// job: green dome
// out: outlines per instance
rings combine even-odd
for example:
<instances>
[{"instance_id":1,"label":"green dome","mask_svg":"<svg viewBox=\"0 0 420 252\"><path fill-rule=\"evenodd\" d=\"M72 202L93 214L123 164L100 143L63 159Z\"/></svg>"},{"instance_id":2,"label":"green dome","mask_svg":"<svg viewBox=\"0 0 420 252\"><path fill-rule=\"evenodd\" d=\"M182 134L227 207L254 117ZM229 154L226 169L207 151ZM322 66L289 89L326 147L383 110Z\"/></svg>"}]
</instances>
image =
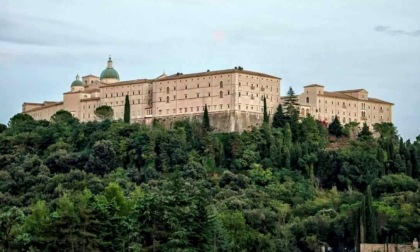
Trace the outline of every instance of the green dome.
<instances>
[{"instance_id":1,"label":"green dome","mask_svg":"<svg viewBox=\"0 0 420 252\"><path fill-rule=\"evenodd\" d=\"M81 82L78 74L76 77L76 80L73 81L71 85L71 87L79 86L83 86L82 80Z\"/></svg>"},{"instance_id":2,"label":"green dome","mask_svg":"<svg viewBox=\"0 0 420 252\"><path fill-rule=\"evenodd\" d=\"M111 78L120 80L119 79L119 75L117 71L113 68L112 63L111 56L108 61L108 65L106 69L102 71L101 76L100 74L100 79L106 79Z\"/></svg>"}]
</instances>

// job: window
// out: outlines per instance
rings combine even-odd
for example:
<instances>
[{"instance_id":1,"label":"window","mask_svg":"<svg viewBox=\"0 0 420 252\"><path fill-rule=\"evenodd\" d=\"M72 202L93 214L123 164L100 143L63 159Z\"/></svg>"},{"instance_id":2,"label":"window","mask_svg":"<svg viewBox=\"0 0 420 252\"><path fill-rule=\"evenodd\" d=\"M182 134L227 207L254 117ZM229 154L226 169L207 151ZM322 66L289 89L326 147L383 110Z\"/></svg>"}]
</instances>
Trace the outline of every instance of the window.
<instances>
[{"instance_id":1,"label":"window","mask_svg":"<svg viewBox=\"0 0 420 252\"><path fill-rule=\"evenodd\" d=\"M199 93L197 93L197 98L199 98Z\"/></svg>"},{"instance_id":2,"label":"window","mask_svg":"<svg viewBox=\"0 0 420 252\"><path fill-rule=\"evenodd\" d=\"M187 85L186 84L185 89L187 89Z\"/></svg>"},{"instance_id":3,"label":"window","mask_svg":"<svg viewBox=\"0 0 420 252\"><path fill-rule=\"evenodd\" d=\"M159 97L160 102L163 100L161 99L163 98Z\"/></svg>"},{"instance_id":4,"label":"window","mask_svg":"<svg viewBox=\"0 0 420 252\"><path fill-rule=\"evenodd\" d=\"M220 91L219 96L220 94L220 98L223 98L223 91Z\"/></svg>"},{"instance_id":5,"label":"window","mask_svg":"<svg viewBox=\"0 0 420 252\"><path fill-rule=\"evenodd\" d=\"M197 88L199 88L199 84L197 84Z\"/></svg>"},{"instance_id":6,"label":"window","mask_svg":"<svg viewBox=\"0 0 420 252\"><path fill-rule=\"evenodd\" d=\"M309 103L309 97L306 97L306 103Z\"/></svg>"},{"instance_id":7,"label":"window","mask_svg":"<svg viewBox=\"0 0 420 252\"><path fill-rule=\"evenodd\" d=\"M208 94L209 98L211 95L210 91Z\"/></svg>"},{"instance_id":8,"label":"window","mask_svg":"<svg viewBox=\"0 0 420 252\"><path fill-rule=\"evenodd\" d=\"M166 91L167 89L167 93L169 93L169 87L167 87Z\"/></svg>"},{"instance_id":9,"label":"window","mask_svg":"<svg viewBox=\"0 0 420 252\"><path fill-rule=\"evenodd\" d=\"M223 81L220 81L220 88L223 88Z\"/></svg>"},{"instance_id":10,"label":"window","mask_svg":"<svg viewBox=\"0 0 420 252\"><path fill-rule=\"evenodd\" d=\"M239 97L241 97L241 92L238 93Z\"/></svg>"},{"instance_id":11,"label":"window","mask_svg":"<svg viewBox=\"0 0 420 252\"><path fill-rule=\"evenodd\" d=\"M231 94L230 93L230 91L227 91L227 95Z\"/></svg>"},{"instance_id":12,"label":"window","mask_svg":"<svg viewBox=\"0 0 420 252\"><path fill-rule=\"evenodd\" d=\"M166 99L166 103L169 103L169 96L167 96Z\"/></svg>"},{"instance_id":13,"label":"window","mask_svg":"<svg viewBox=\"0 0 420 252\"><path fill-rule=\"evenodd\" d=\"M185 94L185 99L187 99L187 94Z\"/></svg>"}]
</instances>

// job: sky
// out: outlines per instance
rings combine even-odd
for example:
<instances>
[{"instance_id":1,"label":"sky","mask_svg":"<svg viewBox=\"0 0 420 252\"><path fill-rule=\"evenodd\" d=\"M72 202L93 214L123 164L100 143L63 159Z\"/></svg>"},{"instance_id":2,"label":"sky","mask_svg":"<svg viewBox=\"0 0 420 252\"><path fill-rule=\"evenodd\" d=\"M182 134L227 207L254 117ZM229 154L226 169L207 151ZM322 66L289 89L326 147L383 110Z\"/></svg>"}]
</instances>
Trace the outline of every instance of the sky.
<instances>
[{"instance_id":1,"label":"sky","mask_svg":"<svg viewBox=\"0 0 420 252\"><path fill-rule=\"evenodd\" d=\"M327 91L363 88L369 92L369 96L394 103L394 122L401 137L413 139L420 134L420 31L420 0L397 1L393 0L258 0L118 0L1 0L0 17L0 123L7 123L14 114L19 113L23 102L61 101L63 93L70 90L70 85L77 75L93 74L98 76L105 67L108 56L112 55L114 67L119 73L121 80L154 78L165 72L170 75L177 72L188 73L225 69L240 66L247 70L257 71L281 77L281 94L285 94L290 85L297 93L303 92L303 86L316 83L324 85Z\"/></svg>"}]
</instances>

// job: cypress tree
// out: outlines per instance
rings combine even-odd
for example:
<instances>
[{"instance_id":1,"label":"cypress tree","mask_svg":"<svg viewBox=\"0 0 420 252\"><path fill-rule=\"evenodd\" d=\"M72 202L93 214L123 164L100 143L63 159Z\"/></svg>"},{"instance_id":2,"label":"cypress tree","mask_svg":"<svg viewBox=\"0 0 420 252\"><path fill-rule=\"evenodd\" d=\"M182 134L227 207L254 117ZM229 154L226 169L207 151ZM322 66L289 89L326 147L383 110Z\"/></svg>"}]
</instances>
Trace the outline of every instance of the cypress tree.
<instances>
[{"instance_id":1,"label":"cypress tree","mask_svg":"<svg viewBox=\"0 0 420 252\"><path fill-rule=\"evenodd\" d=\"M377 243L377 235L376 222L376 218L375 213L373 207L373 202L371 190L370 186L368 186L367 189L365 201L365 209L366 237L366 242L371 243Z\"/></svg>"},{"instance_id":2,"label":"cypress tree","mask_svg":"<svg viewBox=\"0 0 420 252\"><path fill-rule=\"evenodd\" d=\"M211 127L210 126L209 114L208 113L207 105L205 105L203 117L203 123L202 121L203 127L206 131L210 131Z\"/></svg>"},{"instance_id":3,"label":"cypress tree","mask_svg":"<svg viewBox=\"0 0 420 252\"><path fill-rule=\"evenodd\" d=\"M329 126L328 129L329 133L336 136L336 137L340 137L343 133L343 128L337 116L336 115L333 121Z\"/></svg>"},{"instance_id":4,"label":"cypress tree","mask_svg":"<svg viewBox=\"0 0 420 252\"><path fill-rule=\"evenodd\" d=\"M364 137L368 137L372 135L372 134L369 129L369 128L366 123L366 121L363 125L362 130L359 134L358 136L364 138Z\"/></svg>"},{"instance_id":5,"label":"cypress tree","mask_svg":"<svg viewBox=\"0 0 420 252\"><path fill-rule=\"evenodd\" d=\"M273 117L272 127L275 128L279 128L284 127L287 120L287 119L283 111L282 105L280 104L279 104L275 113Z\"/></svg>"},{"instance_id":6,"label":"cypress tree","mask_svg":"<svg viewBox=\"0 0 420 252\"><path fill-rule=\"evenodd\" d=\"M124 115L124 122L126 123L130 123L130 106L129 97L127 94L125 98Z\"/></svg>"},{"instance_id":7,"label":"cypress tree","mask_svg":"<svg viewBox=\"0 0 420 252\"><path fill-rule=\"evenodd\" d=\"M264 113L263 118L263 123L267 123L268 125L269 121L269 117L268 114L266 101L266 97L264 95L263 104L263 109Z\"/></svg>"}]
</instances>

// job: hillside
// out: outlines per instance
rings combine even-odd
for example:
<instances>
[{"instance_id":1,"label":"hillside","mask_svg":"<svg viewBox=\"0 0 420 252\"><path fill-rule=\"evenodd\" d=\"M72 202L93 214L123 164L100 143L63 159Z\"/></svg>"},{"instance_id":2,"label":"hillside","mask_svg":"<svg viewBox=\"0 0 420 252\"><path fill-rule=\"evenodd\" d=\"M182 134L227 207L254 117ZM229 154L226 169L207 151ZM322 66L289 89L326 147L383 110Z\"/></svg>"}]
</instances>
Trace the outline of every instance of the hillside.
<instances>
[{"instance_id":1,"label":"hillside","mask_svg":"<svg viewBox=\"0 0 420 252\"><path fill-rule=\"evenodd\" d=\"M34 121L30 116L19 114L11 118L7 127L0 127L0 249L7 251L318 251L323 244L337 251L351 250L361 242L411 242L416 234L420 234L420 138L412 143L399 138L393 125L387 124L377 126L383 135L375 140L366 130L358 139L328 150L328 131L310 116L301 120L285 119L273 126L266 124L249 132L237 133L216 133L206 130L199 122L177 121L171 129L166 129L157 122L151 127L114 121L80 123L66 112L60 111L50 121Z\"/></svg>"}]
</instances>

